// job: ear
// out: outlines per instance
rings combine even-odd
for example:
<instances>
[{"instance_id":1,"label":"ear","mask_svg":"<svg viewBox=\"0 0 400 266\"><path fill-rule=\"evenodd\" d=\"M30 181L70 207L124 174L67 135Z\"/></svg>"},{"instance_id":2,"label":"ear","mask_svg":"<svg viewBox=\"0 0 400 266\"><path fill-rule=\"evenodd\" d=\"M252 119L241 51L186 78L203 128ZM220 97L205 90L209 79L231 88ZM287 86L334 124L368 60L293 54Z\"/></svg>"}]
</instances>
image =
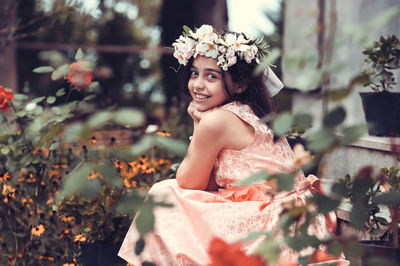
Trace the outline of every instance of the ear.
<instances>
[{"instance_id":1,"label":"ear","mask_svg":"<svg viewBox=\"0 0 400 266\"><path fill-rule=\"evenodd\" d=\"M235 90L236 93L239 94L243 92L247 89L248 85L246 84L237 84L237 86Z\"/></svg>"}]
</instances>

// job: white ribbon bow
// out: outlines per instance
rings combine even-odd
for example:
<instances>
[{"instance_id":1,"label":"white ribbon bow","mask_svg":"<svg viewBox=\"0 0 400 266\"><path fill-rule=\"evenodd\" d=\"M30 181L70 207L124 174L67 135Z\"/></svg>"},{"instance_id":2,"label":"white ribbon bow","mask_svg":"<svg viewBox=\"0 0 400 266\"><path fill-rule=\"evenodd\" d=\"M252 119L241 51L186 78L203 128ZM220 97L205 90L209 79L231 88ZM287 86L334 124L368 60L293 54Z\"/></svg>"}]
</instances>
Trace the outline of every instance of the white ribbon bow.
<instances>
[{"instance_id":1,"label":"white ribbon bow","mask_svg":"<svg viewBox=\"0 0 400 266\"><path fill-rule=\"evenodd\" d=\"M284 85L281 80L280 80L269 66L264 70L264 76L266 79L265 83L270 93L271 98L272 97L278 94L280 91L284 86Z\"/></svg>"}]
</instances>

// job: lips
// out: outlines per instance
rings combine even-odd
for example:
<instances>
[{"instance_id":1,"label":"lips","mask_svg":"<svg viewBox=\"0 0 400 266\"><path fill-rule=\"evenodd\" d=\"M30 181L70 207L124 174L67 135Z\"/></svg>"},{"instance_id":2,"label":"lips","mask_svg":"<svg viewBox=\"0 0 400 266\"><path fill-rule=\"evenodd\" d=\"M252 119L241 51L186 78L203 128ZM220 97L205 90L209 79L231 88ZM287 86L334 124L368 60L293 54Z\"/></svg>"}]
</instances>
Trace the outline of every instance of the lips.
<instances>
[{"instance_id":1,"label":"lips","mask_svg":"<svg viewBox=\"0 0 400 266\"><path fill-rule=\"evenodd\" d=\"M198 100L203 100L208 98L211 97L206 95L195 93L194 93L194 97Z\"/></svg>"}]
</instances>

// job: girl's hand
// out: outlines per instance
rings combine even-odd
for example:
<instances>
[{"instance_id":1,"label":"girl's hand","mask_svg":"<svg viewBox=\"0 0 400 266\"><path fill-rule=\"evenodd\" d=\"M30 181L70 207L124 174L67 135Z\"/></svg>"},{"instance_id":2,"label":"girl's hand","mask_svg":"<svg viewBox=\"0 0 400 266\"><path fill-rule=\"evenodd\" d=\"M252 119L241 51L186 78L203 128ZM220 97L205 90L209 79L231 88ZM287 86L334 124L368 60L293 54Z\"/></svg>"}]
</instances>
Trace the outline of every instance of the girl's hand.
<instances>
[{"instance_id":1,"label":"girl's hand","mask_svg":"<svg viewBox=\"0 0 400 266\"><path fill-rule=\"evenodd\" d=\"M191 101L187 109L188 113L192 118L194 122L195 125L197 125L205 114L211 110L203 111L199 111L196 106L196 103L193 101Z\"/></svg>"}]
</instances>

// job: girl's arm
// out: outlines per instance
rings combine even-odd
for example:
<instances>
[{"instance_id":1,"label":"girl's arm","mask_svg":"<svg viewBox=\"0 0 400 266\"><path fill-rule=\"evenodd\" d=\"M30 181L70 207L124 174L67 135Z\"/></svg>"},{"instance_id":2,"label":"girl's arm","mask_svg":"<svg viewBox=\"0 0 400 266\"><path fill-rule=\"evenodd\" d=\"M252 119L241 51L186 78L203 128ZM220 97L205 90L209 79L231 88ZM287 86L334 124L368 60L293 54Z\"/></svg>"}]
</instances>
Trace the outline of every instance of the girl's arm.
<instances>
[{"instance_id":1,"label":"girl's arm","mask_svg":"<svg viewBox=\"0 0 400 266\"><path fill-rule=\"evenodd\" d=\"M180 165L177 172L177 181L179 186L186 189L196 189L205 190L210 181L210 176L216 159L218 154L225 146L229 140L227 137L227 132L230 128L226 126L228 121L226 117L231 115L221 110L216 110L211 112L207 112L199 121L194 120L195 126L192 139L189 146L186 156Z\"/></svg>"}]
</instances>

